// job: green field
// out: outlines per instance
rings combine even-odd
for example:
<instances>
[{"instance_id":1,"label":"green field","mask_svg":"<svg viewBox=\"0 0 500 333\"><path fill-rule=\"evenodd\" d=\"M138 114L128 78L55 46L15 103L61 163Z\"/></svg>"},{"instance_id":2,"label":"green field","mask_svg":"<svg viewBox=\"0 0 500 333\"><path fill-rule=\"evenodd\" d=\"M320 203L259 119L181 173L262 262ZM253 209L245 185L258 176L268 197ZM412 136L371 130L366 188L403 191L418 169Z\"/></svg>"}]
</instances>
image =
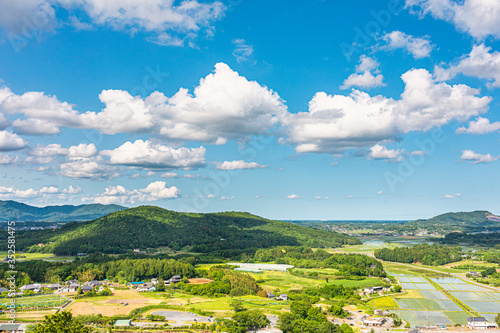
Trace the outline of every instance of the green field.
<instances>
[{"instance_id":1,"label":"green field","mask_svg":"<svg viewBox=\"0 0 500 333\"><path fill-rule=\"evenodd\" d=\"M52 295L31 296L27 296L15 298L15 303L17 307L24 308L32 308L36 307L43 308L59 307L60 305L65 303L69 299L66 297L52 294ZM6 306L10 304L10 299L4 298L6 299L0 299L0 304L4 305Z\"/></svg>"}]
</instances>

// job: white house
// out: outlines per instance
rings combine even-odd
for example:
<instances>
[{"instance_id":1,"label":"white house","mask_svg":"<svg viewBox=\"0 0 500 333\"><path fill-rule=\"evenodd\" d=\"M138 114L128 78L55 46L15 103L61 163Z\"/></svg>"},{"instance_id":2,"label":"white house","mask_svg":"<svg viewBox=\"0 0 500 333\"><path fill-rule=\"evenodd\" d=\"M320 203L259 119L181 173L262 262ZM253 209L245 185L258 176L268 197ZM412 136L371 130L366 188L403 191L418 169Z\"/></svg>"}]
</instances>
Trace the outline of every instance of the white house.
<instances>
[{"instance_id":1,"label":"white house","mask_svg":"<svg viewBox=\"0 0 500 333\"><path fill-rule=\"evenodd\" d=\"M499 327L496 323L491 323L487 321L484 317L470 317L467 322L467 326L471 329L494 329Z\"/></svg>"}]
</instances>

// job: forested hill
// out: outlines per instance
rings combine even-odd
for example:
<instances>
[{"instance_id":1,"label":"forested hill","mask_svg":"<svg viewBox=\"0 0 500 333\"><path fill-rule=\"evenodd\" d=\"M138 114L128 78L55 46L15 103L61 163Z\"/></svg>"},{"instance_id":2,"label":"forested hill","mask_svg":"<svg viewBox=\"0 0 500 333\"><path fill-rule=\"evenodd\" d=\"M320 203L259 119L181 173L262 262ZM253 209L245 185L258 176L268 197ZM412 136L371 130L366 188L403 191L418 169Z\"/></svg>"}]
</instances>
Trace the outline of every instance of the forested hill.
<instances>
[{"instance_id":1,"label":"forested hill","mask_svg":"<svg viewBox=\"0 0 500 333\"><path fill-rule=\"evenodd\" d=\"M344 244L362 244L357 238L338 233L303 227L286 222L269 220L248 213L230 212L206 214L180 213L152 206L143 206L116 212L95 220L81 223L69 223L59 229L32 231L17 235L17 247L24 250L51 252L61 255L73 255L79 252L90 253L96 252L111 253L123 253L135 248L145 249L150 248L169 247L175 250L185 249L193 252L206 253L213 252L228 253L249 249L267 248L275 246L280 246L339 247ZM45 246L37 246L40 242Z\"/></svg>"},{"instance_id":2,"label":"forested hill","mask_svg":"<svg viewBox=\"0 0 500 333\"><path fill-rule=\"evenodd\" d=\"M473 212L466 212L448 213L442 214L426 220L419 220L407 222L406 225L425 228L431 231L439 231L444 230L445 232L458 231L466 232L469 231L479 231L490 228L500 228L500 218L487 211L475 211Z\"/></svg>"},{"instance_id":3,"label":"forested hill","mask_svg":"<svg viewBox=\"0 0 500 333\"><path fill-rule=\"evenodd\" d=\"M0 201L0 222L14 221L19 222L31 222L35 221L42 222L59 222L86 221L96 219L109 214L127 208L117 205L110 205L92 204L75 206L71 205L37 207L14 201Z\"/></svg>"}]
</instances>

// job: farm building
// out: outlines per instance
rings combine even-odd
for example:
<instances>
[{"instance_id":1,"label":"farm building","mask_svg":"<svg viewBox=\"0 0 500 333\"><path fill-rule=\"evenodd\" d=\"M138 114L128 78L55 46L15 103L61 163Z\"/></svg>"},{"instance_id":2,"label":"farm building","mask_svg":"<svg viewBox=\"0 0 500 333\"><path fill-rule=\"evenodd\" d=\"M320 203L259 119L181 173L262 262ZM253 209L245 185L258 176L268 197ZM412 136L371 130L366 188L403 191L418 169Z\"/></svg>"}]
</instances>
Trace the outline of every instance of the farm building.
<instances>
[{"instance_id":1,"label":"farm building","mask_svg":"<svg viewBox=\"0 0 500 333\"><path fill-rule=\"evenodd\" d=\"M495 323L491 323L487 321L484 317L469 317L467 321L467 326L471 329L489 329L498 328L498 325Z\"/></svg>"},{"instance_id":2,"label":"farm building","mask_svg":"<svg viewBox=\"0 0 500 333\"><path fill-rule=\"evenodd\" d=\"M131 321L132 320L116 320L114 324L114 326L121 327L125 327L132 326Z\"/></svg>"},{"instance_id":3,"label":"farm building","mask_svg":"<svg viewBox=\"0 0 500 333\"><path fill-rule=\"evenodd\" d=\"M0 324L0 332L19 333L24 333L25 331L25 325L23 324Z\"/></svg>"},{"instance_id":4,"label":"farm building","mask_svg":"<svg viewBox=\"0 0 500 333\"><path fill-rule=\"evenodd\" d=\"M376 318L371 318L363 320L363 324L366 326L375 326L379 327L383 325L386 321L386 318L382 317L378 317Z\"/></svg>"},{"instance_id":5,"label":"farm building","mask_svg":"<svg viewBox=\"0 0 500 333\"><path fill-rule=\"evenodd\" d=\"M364 290L365 293L374 294L372 293L377 293L384 290L384 287L380 286L375 286L377 287L366 287Z\"/></svg>"}]
</instances>

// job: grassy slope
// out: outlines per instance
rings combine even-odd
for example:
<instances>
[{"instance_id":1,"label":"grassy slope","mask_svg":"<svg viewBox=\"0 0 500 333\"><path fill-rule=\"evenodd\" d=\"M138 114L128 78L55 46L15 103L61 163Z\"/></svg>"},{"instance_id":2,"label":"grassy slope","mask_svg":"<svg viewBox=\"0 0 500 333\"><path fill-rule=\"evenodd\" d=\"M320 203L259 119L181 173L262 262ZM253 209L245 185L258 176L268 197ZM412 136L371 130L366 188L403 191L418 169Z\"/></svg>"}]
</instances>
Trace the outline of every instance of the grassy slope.
<instances>
[{"instance_id":1,"label":"grassy slope","mask_svg":"<svg viewBox=\"0 0 500 333\"><path fill-rule=\"evenodd\" d=\"M188 248L192 251L206 253L216 251L224 251L290 245L305 245L315 247L338 247L344 244L360 244L356 238L337 233L302 227L286 222L268 220L251 214L232 212L209 214L189 214L175 212L152 206L142 206L113 213L93 221L68 224L59 229L28 232L18 236L18 247L26 249L35 244L44 243L43 251L55 253L59 255L81 252L89 253L94 252L119 253L134 248L155 248L161 246L177 248Z\"/></svg>"}]
</instances>

